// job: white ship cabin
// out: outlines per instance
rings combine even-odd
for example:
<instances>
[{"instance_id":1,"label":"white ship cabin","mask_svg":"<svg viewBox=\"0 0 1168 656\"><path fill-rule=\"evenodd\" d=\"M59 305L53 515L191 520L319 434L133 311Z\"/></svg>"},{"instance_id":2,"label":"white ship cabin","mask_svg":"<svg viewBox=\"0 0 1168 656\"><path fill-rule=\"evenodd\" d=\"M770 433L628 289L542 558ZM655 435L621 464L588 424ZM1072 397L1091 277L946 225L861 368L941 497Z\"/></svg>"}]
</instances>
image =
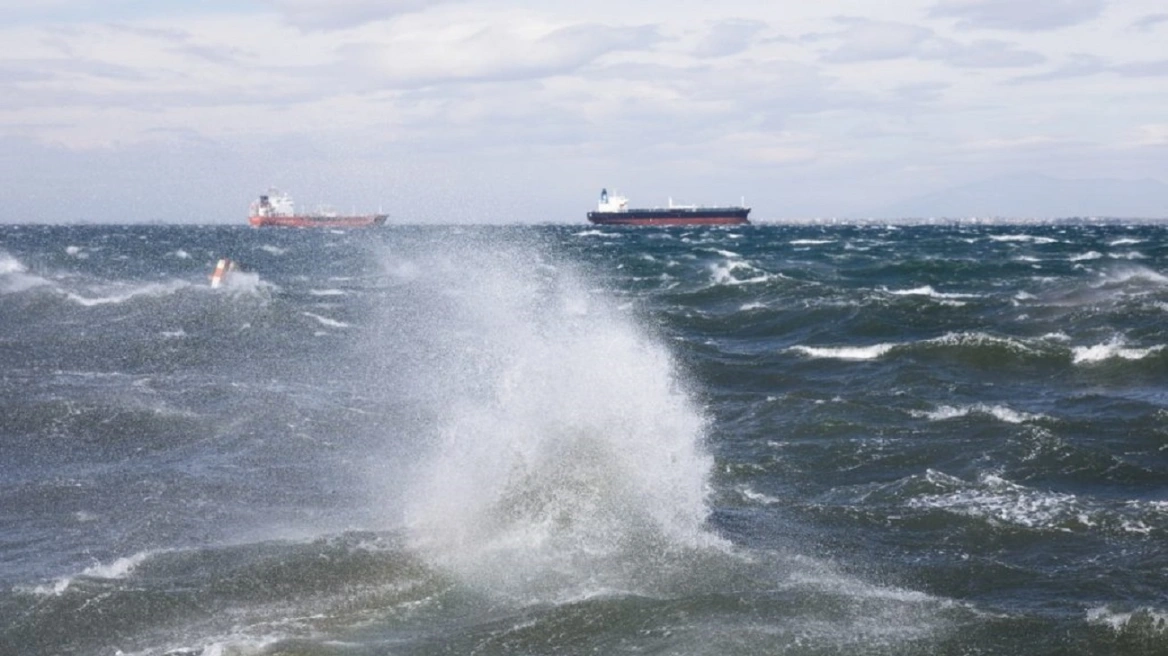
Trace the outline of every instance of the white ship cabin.
<instances>
[{"instance_id":1,"label":"white ship cabin","mask_svg":"<svg viewBox=\"0 0 1168 656\"><path fill-rule=\"evenodd\" d=\"M294 216L294 205L290 196L275 189L269 189L267 193L261 196L250 205L250 216L269 217L289 217Z\"/></svg>"},{"instance_id":2,"label":"white ship cabin","mask_svg":"<svg viewBox=\"0 0 1168 656\"><path fill-rule=\"evenodd\" d=\"M622 196L614 194L610 196L606 189L602 189L598 205L598 211L608 213L619 212L623 212L627 211L628 199Z\"/></svg>"}]
</instances>

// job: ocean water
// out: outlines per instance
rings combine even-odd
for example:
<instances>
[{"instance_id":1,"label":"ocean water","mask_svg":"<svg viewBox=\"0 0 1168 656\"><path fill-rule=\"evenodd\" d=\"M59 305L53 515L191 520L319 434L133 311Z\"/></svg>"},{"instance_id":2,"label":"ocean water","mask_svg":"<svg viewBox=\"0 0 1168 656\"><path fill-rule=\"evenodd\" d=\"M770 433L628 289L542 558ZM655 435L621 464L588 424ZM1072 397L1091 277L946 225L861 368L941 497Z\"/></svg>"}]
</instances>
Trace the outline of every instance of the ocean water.
<instances>
[{"instance_id":1,"label":"ocean water","mask_svg":"<svg viewBox=\"0 0 1168 656\"><path fill-rule=\"evenodd\" d=\"M1162 225L1057 225L951 226L753 226L695 229L570 226L404 227L352 232L196 226L0 226L0 654L58 655L791 654L1168 654L1168 233ZM241 265L218 289L207 282L221 256Z\"/></svg>"}]
</instances>

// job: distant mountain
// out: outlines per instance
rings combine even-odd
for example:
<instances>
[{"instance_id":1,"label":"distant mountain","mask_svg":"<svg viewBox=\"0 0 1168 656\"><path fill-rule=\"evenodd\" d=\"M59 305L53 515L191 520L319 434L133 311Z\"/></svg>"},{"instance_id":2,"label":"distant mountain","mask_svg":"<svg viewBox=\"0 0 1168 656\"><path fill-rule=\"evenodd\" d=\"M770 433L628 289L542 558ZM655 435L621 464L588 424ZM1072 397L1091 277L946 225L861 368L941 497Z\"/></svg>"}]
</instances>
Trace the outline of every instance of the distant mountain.
<instances>
[{"instance_id":1,"label":"distant mountain","mask_svg":"<svg viewBox=\"0 0 1168 656\"><path fill-rule=\"evenodd\" d=\"M1155 180L1085 179L1081 180L1063 179L1037 174L1019 174L1002 176L912 198L877 209L870 216L882 218L920 218L927 217L950 218L977 217L1059 218L1073 217L1168 218L1168 184Z\"/></svg>"}]
</instances>

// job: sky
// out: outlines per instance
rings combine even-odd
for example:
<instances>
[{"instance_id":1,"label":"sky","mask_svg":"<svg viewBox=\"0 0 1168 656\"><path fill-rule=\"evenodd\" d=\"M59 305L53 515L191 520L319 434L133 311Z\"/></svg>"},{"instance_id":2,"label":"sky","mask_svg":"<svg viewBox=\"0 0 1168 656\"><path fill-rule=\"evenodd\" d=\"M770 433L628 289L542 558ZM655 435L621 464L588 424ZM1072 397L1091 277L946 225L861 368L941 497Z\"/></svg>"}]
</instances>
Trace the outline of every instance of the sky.
<instances>
[{"instance_id":1,"label":"sky","mask_svg":"<svg viewBox=\"0 0 1168 656\"><path fill-rule=\"evenodd\" d=\"M0 0L0 222L243 223L251 200L272 186L290 193L303 210L325 203L340 211L384 211L399 223L583 223L603 186L626 196L632 206L749 204L753 220L918 215L1168 216L1168 5L1161 0L671 0L551 2L530 0Z\"/></svg>"}]
</instances>

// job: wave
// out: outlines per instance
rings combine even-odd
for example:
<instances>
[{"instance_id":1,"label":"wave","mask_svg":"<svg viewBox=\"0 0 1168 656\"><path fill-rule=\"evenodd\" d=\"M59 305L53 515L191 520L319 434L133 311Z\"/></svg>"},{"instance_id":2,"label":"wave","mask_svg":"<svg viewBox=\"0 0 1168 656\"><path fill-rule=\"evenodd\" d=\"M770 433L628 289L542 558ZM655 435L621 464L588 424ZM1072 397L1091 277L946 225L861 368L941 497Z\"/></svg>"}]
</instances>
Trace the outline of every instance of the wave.
<instances>
[{"instance_id":1,"label":"wave","mask_svg":"<svg viewBox=\"0 0 1168 656\"><path fill-rule=\"evenodd\" d=\"M15 273L23 273L28 269L16 258L7 253L0 251L0 275L5 275Z\"/></svg>"},{"instance_id":2,"label":"wave","mask_svg":"<svg viewBox=\"0 0 1168 656\"><path fill-rule=\"evenodd\" d=\"M1131 283L1148 283L1158 286L1168 286L1168 276L1143 266L1133 265L1117 265L1114 269L1105 273L1102 280L1094 286L1099 287L1121 285Z\"/></svg>"},{"instance_id":3,"label":"wave","mask_svg":"<svg viewBox=\"0 0 1168 656\"><path fill-rule=\"evenodd\" d=\"M120 292L106 296L87 297L72 291L62 291L66 298L81 306L90 307L112 304L119 304L142 296L155 297L170 295L190 287L190 283L183 281L174 281L169 283L152 283L130 288Z\"/></svg>"},{"instance_id":4,"label":"wave","mask_svg":"<svg viewBox=\"0 0 1168 656\"><path fill-rule=\"evenodd\" d=\"M989 235L989 240L1000 242L1028 242L1036 244L1047 244L1056 243L1059 241L1053 238L1040 236L1035 236L1027 234L1007 234L1005 235Z\"/></svg>"},{"instance_id":5,"label":"wave","mask_svg":"<svg viewBox=\"0 0 1168 656\"><path fill-rule=\"evenodd\" d=\"M936 299L964 299L979 298L979 294L957 293L944 293L936 291L930 284L918 287L904 290L891 290L883 287L881 291L897 296L924 296Z\"/></svg>"},{"instance_id":6,"label":"wave","mask_svg":"<svg viewBox=\"0 0 1168 656\"><path fill-rule=\"evenodd\" d=\"M956 347L1006 349L1020 354L1031 355L1039 353L1038 349L1014 338L1000 337L978 332L951 332L938 337L914 342L892 343L884 343L862 346L813 347L804 345L793 346L786 350L797 352L809 357L848 360L871 360L880 358L894 351L913 349L930 349Z\"/></svg>"},{"instance_id":7,"label":"wave","mask_svg":"<svg viewBox=\"0 0 1168 656\"><path fill-rule=\"evenodd\" d=\"M949 332L937 338L926 340L924 344L935 346L990 347L1003 348L1021 354L1027 354L1032 355L1038 353L1038 349L1021 340L1010 337L1003 337L981 332Z\"/></svg>"},{"instance_id":8,"label":"wave","mask_svg":"<svg viewBox=\"0 0 1168 656\"><path fill-rule=\"evenodd\" d=\"M1102 362L1111 359L1140 360L1164 350L1165 345L1159 345L1143 348L1133 348L1127 346L1122 338L1116 337L1106 343L1089 346L1072 347L1072 364L1092 364Z\"/></svg>"},{"instance_id":9,"label":"wave","mask_svg":"<svg viewBox=\"0 0 1168 656\"><path fill-rule=\"evenodd\" d=\"M712 278L715 284L732 286L762 283L773 280L776 276L757 267L746 261L732 259L730 262L715 264L710 267Z\"/></svg>"},{"instance_id":10,"label":"wave","mask_svg":"<svg viewBox=\"0 0 1168 656\"><path fill-rule=\"evenodd\" d=\"M892 343L884 343L869 346L847 347L813 347L798 345L789 349L814 358L836 359L843 360L871 360L879 358L900 345Z\"/></svg>"},{"instance_id":11,"label":"wave","mask_svg":"<svg viewBox=\"0 0 1168 656\"><path fill-rule=\"evenodd\" d=\"M20 293L36 287L52 284L49 280L27 272L27 267L17 259L4 251L0 251L0 293Z\"/></svg>"},{"instance_id":12,"label":"wave","mask_svg":"<svg viewBox=\"0 0 1168 656\"><path fill-rule=\"evenodd\" d=\"M1086 617L1089 623L1108 627L1117 633L1143 633L1163 637L1168 636L1168 611L1149 607L1130 611L1123 611L1115 610L1108 606L1097 606L1087 610Z\"/></svg>"},{"instance_id":13,"label":"wave","mask_svg":"<svg viewBox=\"0 0 1168 656\"><path fill-rule=\"evenodd\" d=\"M896 496L907 495L902 501L907 507L919 510L941 511L986 521L995 524L1043 531L1090 532L1114 535L1139 536L1159 535L1168 530L1168 516L1158 502L1113 500L1029 487L1007 480L1000 473L982 473L972 482L931 469L922 477L911 477L893 484Z\"/></svg>"},{"instance_id":14,"label":"wave","mask_svg":"<svg viewBox=\"0 0 1168 656\"><path fill-rule=\"evenodd\" d=\"M154 550L140 552L130 556L119 558L107 564L98 563L86 568L78 574L59 578L50 584L34 586L25 590L36 595L60 595L70 589L78 580L86 579L118 580L127 578L143 563L149 559L163 552Z\"/></svg>"},{"instance_id":15,"label":"wave","mask_svg":"<svg viewBox=\"0 0 1168 656\"><path fill-rule=\"evenodd\" d=\"M315 313L304 311L302 314L314 319L324 326L339 328L348 328L352 326L345 322L329 318Z\"/></svg>"},{"instance_id":16,"label":"wave","mask_svg":"<svg viewBox=\"0 0 1168 656\"><path fill-rule=\"evenodd\" d=\"M965 417L971 414L981 414L988 415L1007 423L1018 424L1044 418L1044 415L1021 412L1012 409L1006 406L983 404L979 403L965 406L954 406L942 405L931 411L910 411L911 416L937 421L941 421Z\"/></svg>"},{"instance_id":17,"label":"wave","mask_svg":"<svg viewBox=\"0 0 1168 656\"><path fill-rule=\"evenodd\" d=\"M1076 495L1032 489L1011 482L995 474L981 474L977 482L970 484L960 479L930 469L925 476L928 481L949 491L918 496L909 500L906 506L917 509L939 510L1026 528L1055 529L1069 525L1085 526L1085 508Z\"/></svg>"},{"instance_id":18,"label":"wave","mask_svg":"<svg viewBox=\"0 0 1168 656\"><path fill-rule=\"evenodd\" d=\"M251 271L241 271L237 270L224 277L221 286L216 291L222 292L235 296L264 296L280 289L275 285L262 279L258 273Z\"/></svg>"}]
</instances>

